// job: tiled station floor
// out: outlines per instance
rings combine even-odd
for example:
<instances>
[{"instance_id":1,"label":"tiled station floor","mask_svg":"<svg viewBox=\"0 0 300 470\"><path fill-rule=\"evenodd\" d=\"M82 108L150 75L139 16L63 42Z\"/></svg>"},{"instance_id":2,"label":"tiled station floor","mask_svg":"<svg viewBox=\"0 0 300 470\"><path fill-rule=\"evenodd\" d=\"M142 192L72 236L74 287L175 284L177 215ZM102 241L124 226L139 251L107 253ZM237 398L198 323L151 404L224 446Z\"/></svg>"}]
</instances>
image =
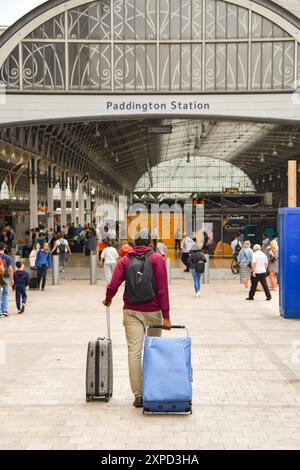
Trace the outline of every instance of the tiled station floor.
<instances>
[{"instance_id":1,"label":"tiled station floor","mask_svg":"<svg viewBox=\"0 0 300 470\"><path fill-rule=\"evenodd\" d=\"M258 293L255 302L245 302L246 293L238 281L215 281L203 287L201 299L194 298L191 280L174 280L171 287L172 321L178 323L185 323L189 328L193 342L194 392L192 416L143 416L142 412L131 406L132 398L128 380L126 343L122 323L120 294L112 306L112 320L114 363L114 398L108 403L85 403L85 367L87 343L92 338L105 334L105 313L101 305L105 287L104 282L93 288L85 281L66 281L59 287L49 286L45 292L30 292L27 313L21 317L16 315L12 295L10 300L11 314L9 318L0 320L1 361L0 370L0 449L261 449L300 448L300 321L279 318L277 293L271 303L265 302L263 293Z\"/></svg>"}]
</instances>

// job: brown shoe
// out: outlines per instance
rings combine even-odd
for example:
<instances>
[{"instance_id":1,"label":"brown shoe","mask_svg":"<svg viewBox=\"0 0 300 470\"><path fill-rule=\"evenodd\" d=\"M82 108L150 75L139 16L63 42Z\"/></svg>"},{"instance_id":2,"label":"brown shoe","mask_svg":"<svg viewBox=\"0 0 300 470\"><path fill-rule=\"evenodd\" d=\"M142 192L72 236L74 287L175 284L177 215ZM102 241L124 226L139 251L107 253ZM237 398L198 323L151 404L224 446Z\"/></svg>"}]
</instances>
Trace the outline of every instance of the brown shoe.
<instances>
[{"instance_id":1,"label":"brown shoe","mask_svg":"<svg viewBox=\"0 0 300 470\"><path fill-rule=\"evenodd\" d=\"M133 406L137 408L143 408L143 401L142 397L136 397L134 403L133 401Z\"/></svg>"}]
</instances>

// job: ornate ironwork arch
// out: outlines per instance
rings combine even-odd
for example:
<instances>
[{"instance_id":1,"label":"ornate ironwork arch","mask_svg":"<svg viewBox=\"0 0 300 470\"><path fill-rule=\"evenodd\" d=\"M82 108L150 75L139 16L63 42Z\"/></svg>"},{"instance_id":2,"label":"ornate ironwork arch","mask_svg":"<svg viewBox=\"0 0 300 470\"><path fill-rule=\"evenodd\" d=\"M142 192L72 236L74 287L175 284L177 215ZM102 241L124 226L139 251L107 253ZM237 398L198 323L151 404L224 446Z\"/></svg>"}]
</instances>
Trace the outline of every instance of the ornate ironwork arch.
<instances>
[{"instance_id":1,"label":"ornate ironwork arch","mask_svg":"<svg viewBox=\"0 0 300 470\"><path fill-rule=\"evenodd\" d=\"M0 78L5 84L9 92L25 92L160 93L179 92L183 93L248 92L294 90L300 75L300 21L287 11L268 0L67 0L52 0L35 9L6 31L0 39Z\"/></svg>"}]
</instances>

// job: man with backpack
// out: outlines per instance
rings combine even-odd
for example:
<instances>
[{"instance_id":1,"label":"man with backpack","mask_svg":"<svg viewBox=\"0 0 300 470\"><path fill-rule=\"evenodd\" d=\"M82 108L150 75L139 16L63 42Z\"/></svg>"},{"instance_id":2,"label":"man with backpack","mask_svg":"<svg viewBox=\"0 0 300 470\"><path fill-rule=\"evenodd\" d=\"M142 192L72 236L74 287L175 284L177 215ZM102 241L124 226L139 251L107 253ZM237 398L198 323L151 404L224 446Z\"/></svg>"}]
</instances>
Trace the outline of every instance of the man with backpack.
<instances>
[{"instance_id":1,"label":"man with backpack","mask_svg":"<svg viewBox=\"0 0 300 470\"><path fill-rule=\"evenodd\" d=\"M111 281L107 287L106 298L103 304L109 307L121 284L125 281L123 322L125 329L128 349L129 377L132 391L135 397L133 405L138 408L143 408L142 391L142 353L145 333L148 325L163 325L165 329L170 329L171 325L169 313L169 303L168 280L165 260L151 248L151 234L146 230L142 229L137 236L135 249L120 260L115 270ZM154 329L149 332L151 336L161 336L161 329Z\"/></svg>"},{"instance_id":2,"label":"man with backpack","mask_svg":"<svg viewBox=\"0 0 300 470\"><path fill-rule=\"evenodd\" d=\"M0 243L0 257L2 260L4 267L3 284L1 288L0 309L0 316L7 317L8 315L8 309L9 289L9 285L12 286L14 285L14 271L12 265L11 257L5 254L6 245L4 243Z\"/></svg>"},{"instance_id":3,"label":"man with backpack","mask_svg":"<svg viewBox=\"0 0 300 470\"><path fill-rule=\"evenodd\" d=\"M55 242L53 248L51 252L51 254L55 253L55 254L59 255L59 260L60 272L64 272L65 265L68 252L71 256L71 251L68 240L64 238L64 233L59 233L58 238Z\"/></svg>"}]
</instances>

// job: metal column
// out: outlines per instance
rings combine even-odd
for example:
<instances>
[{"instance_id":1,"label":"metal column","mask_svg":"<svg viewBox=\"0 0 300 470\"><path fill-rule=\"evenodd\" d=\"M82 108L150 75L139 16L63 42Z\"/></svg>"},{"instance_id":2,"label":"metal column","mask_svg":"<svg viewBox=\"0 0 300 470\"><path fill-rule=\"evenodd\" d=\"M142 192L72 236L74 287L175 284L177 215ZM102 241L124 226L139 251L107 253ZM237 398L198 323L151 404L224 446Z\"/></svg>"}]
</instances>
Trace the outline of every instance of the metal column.
<instances>
[{"instance_id":1,"label":"metal column","mask_svg":"<svg viewBox=\"0 0 300 470\"><path fill-rule=\"evenodd\" d=\"M166 265L168 277L168 284L171 285L172 283L172 275L171 264L171 260L170 258L166 258Z\"/></svg>"},{"instance_id":2,"label":"metal column","mask_svg":"<svg viewBox=\"0 0 300 470\"><path fill-rule=\"evenodd\" d=\"M35 229L38 225L38 192L37 169L37 161L33 158L31 159L30 170L30 223L30 227Z\"/></svg>"},{"instance_id":3,"label":"metal column","mask_svg":"<svg viewBox=\"0 0 300 470\"><path fill-rule=\"evenodd\" d=\"M66 226L67 224L67 220L66 205L67 207L66 200L66 191L65 189L61 191L61 226Z\"/></svg>"},{"instance_id":4,"label":"metal column","mask_svg":"<svg viewBox=\"0 0 300 470\"><path fill-rule=\"evenodd\" d=\"M97 285L97 255L91 255L90 258L90 285Z\"/></svg>"},{"instance_id":5,"label":"metal column","mask_svg":"<svg viewBox=\"0 0 300 470\"><path fill-rule=\"evenodd\" d=\"M59 259L59 255L53 255L52 258L52 285L57 286L60 284L60 278Z\"/></svg>"},{"instance_id":6,"label":"metal column","mask_svg":"<svg viewBox=\"0 0 300 470\"><path fill-rule=\"evenodd\" d=\"M53 191L53 187L48 187L47 194L47 204L48 222L48 228L50 228L54 229L54 208Z\"/></svg>"},{"instance_id":7,"label":"metal column","mask_svg":"<svg viewBox=\"0 0 300 470\"><path fill-rule=\"evenodd\" d=\"M91 187L90 183L87 183L86 188L86 223L88 224L92 224L92 217L91 194Z\"/></svg>"},{"instance_id":8,"label":"metal column","mask_svg":"<svg viewBox=\"0 0 300 470\"><path fill-rule=\"evenodd\" d=\"M82 226L86 225L85 224L84 204L84 193L83 184L80 182L78 185L78 199L79 217L79 224Z\"/></svg>"},{"instance_id":9,"label":"metal column","mask_svg":"<svg viewBox=\"0 0 300 470\"><path fill-rule=\"evenodd\" d=\"M207 261L205 264L205 271L203 275L203 284L209 284L210 282L210 257L207 253L205 256Z\"/></svg>"},{"instance_id":10,"label":"metal column","mask_svg":"<svg viewBox=\"0 0 300 470\"><path fill-rule=\"evenodd\" d=\"M68 183L68 181L65 173L63 172L61 175L60 185L61 193L61 221L60 219L61 226L66 226L67 224L67 203L66 190Z\"/></svg>"},{"instance_id":11,"label":"metal column","mask_svg":"<svg viewBox=\"0 0 300 470\"><path fill-rule=\"evenodd\" d=\"M76 200L77 184L77 180L75 176L71 176L73 177L70 179L71 199L71 222L75 224L76 226L77 222L77 205Z\"/></svg>"}]
</instances>

